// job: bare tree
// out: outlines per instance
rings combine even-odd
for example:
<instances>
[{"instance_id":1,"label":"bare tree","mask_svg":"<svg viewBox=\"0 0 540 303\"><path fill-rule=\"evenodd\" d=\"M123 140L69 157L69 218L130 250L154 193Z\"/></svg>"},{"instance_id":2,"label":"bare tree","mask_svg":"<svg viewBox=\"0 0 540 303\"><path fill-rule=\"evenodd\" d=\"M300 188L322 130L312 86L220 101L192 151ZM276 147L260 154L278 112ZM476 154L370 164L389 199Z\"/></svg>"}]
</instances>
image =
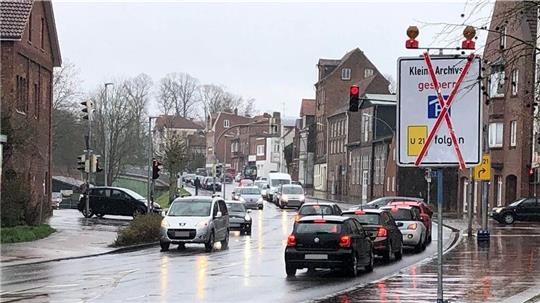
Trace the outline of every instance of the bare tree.
<instances>
[{"instance_id":1,"label":"bare tree","mask_svg":"<svg viewBox=\"0 0 540 303\"><path fill-rule=\"evenodd\" d=\"M177 192L177 181L179 173L185 170L190 159L189 147L184 137L173 131L167 131L163 137L163 148L157 156L164 160L164 166L167 170L169 175L169 200L171 201L174 199Z\"/></svg>"},{"instance_id":2,"label":"bare tree","mask_svg":"<svg viewBox=\"0 0 540 303\"><path fill-rule=\"evenodd\" d=\"M243 107L243 112L244 116L253 116L255 111L255 101L257 101L253 98L250 98L245 101Z\"/></svg>"},{"instance_id":3,"label":"bare tree","mask_svg":"<svg viewBox=\"0 0 540 303\"><path fill-rule=\"evenodd\" d=\"M170 73L161 79L159 90L159 101L160 109L166 114L171 114L171 112L175 114L186 118L195 116L197 110L196 106L200 99L198 95L199 89L199 81L195 78L185 73Z\"/></svg>"},{"instance_id":4,"label":"bare tree","mask_svg":"<svg viewBox=\"0 0 540 303\"><path fill-rule=\"evenodd\" d=\"M82 95L80 87L79 71L74 64L66 60L64 60L63 66L54 69L53 76L53 110L68 109L73 109L76 102Z\"/></svg>"},{"instance_id":5,"label":"bare tree","mask_svg":"<svg viewBox=\"0 0 540 303\"><path fill-rule=\"evenodd\" d=\"M397 84L395 80L392 75L388 74L385 74L384 77L388 80L389 84L388 88L390 93L393 94L395 94L397 91Z\"/></svg>"}]
</instances>

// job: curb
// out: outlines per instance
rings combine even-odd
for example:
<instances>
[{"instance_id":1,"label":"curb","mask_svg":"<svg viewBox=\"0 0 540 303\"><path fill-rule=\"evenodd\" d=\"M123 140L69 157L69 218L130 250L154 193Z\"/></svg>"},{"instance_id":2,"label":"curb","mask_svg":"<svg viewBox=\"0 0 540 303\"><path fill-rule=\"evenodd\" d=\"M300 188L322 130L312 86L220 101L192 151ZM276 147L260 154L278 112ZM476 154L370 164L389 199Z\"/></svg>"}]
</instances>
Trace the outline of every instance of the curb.
<instances>
[{"instance_id":1,"label":"curb","mask_svg":"<svg viewBox=\"0 0 540 303\"><path fill-rule=\"evenodd\" d=\"M154 242L152 243L148 243L132 245L119 248L109 251L101 253L86 255L77 256L60 258L40 261L24 263L1 265L2 268L14 267L28 265L33 265L54 262L79 259L95 257L112 254L117 254L131 252L157 246L159 245L159 242Z\"/></svg>"}]
</instances>

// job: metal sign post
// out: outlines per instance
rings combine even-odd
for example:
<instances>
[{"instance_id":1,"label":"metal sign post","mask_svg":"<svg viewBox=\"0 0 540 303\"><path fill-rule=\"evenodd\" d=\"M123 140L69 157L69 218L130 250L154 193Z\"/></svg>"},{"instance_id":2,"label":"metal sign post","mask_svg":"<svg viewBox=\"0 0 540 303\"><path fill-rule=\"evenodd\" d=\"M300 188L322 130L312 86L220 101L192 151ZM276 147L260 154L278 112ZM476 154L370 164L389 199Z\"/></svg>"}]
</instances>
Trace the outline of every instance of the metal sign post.
<instances>
[{"instance_id":1,"label":"metal sign post","mask_svg":"<svg viewBox=\"0 0 540 303\"><path fill-rule=\"evenodd\" d=\"M437 214L438 221L437 225L438 235L437 242L438 258L437 256L438 264L438 276L437 283L438 281L437 294L437 303L443 303L443 262L442 258L443 246L442 242L443 234L443 219L442 215L443 201L443 170L437 170Z\"/></svg>"}]
</instances>

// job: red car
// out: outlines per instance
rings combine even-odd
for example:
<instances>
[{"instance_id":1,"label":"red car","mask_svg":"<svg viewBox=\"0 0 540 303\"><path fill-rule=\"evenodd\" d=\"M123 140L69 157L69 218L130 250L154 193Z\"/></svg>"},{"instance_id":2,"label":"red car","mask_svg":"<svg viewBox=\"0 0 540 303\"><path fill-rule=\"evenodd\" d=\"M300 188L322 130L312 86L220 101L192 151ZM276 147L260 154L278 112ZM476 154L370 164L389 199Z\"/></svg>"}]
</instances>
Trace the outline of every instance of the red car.
<instances>
[{"instance_id":1,"label":"red car","mask_svg":"<svg viewBox=\"0 0 540 303\"><path fill-rule=\"evenodd\" d=\"M431 232L432 234L432 216L433 212L428 206L425 202L405 201L396 201L388 204L388 206L407 206L412 207L418 209L420 215L420 219L427 229L427 243L430 243L432 239Z\"/></svg>"}]
</instances>

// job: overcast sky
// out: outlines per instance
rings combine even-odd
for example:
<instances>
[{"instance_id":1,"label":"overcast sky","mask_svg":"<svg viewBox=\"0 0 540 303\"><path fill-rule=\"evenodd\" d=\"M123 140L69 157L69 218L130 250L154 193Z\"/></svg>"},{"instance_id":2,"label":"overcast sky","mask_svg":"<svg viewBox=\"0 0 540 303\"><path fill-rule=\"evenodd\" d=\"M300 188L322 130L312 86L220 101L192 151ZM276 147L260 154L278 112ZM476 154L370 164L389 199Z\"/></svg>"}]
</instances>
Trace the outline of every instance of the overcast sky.
<instances>
[{"instance_id":1,"label":"overcast sky","mask_svg":"<svg viewBox=\"0 0 540 303\"><path fill-rule=\"evenodd\" d=\"M172 72L187 72L204 83L222 84L236 94L255 99L258 111L286 110L285 116L298 116L301 98L315 98L314 84L317 79L316 64L319 58L340 58L351 49L359 47L383 74L390 74L395 78L397 57L415 55L420 52L403 48L407 26L425 22L462 23L460 14L469 12L473 6L462 1L444 2L402 2L320 3L240 3L124 2L56 2L54 4L56 24L63 58L78 66L84 90L91 90L113 78L134 76L143 72L151 76L155 84L166 74ZM421 45L428 46L440 28L429 25L421 28L419 39ZM473 17L486 18L491 14L491 6L485 6ZM485 35L479 34L479 42L485 41ZM157 107L151 106L151 112L156 113Z\"/></svg>"}]
</instances>

